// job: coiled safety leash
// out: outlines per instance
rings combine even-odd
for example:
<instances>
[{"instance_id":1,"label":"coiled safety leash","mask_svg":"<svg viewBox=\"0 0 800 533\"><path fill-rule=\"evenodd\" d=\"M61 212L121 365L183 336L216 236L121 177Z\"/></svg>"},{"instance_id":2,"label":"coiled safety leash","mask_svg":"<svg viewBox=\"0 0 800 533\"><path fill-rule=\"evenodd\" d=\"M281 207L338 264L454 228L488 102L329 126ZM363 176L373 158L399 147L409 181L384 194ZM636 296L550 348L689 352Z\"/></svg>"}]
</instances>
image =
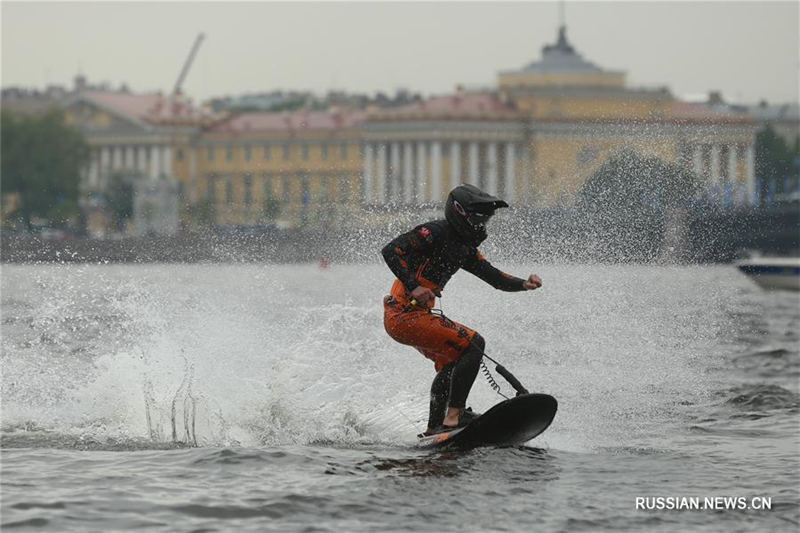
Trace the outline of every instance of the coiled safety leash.
<instances>
[{"instance_id":1,"label":"coiled safety leash","mask_svg":"<svg viewBox=\"0 0 800 533\"><path fill-rule=\"evenodd\" d=\"M484 352L479 346L472 341L472 339L467 337L468 342L481 353L483 357L495 364L495 369L515 390L518 396L530 393L513 374L497 361ZM482 359L481 365L490 387L503 397L509 399L500 390L499 386L491 374L488 368ZM431 314L437 314L447 321L454 322L445 316L441 309L430 309ZM416 307L418 303L415 298L410 301L411 308Z\"/></svg>"}]
</instances>

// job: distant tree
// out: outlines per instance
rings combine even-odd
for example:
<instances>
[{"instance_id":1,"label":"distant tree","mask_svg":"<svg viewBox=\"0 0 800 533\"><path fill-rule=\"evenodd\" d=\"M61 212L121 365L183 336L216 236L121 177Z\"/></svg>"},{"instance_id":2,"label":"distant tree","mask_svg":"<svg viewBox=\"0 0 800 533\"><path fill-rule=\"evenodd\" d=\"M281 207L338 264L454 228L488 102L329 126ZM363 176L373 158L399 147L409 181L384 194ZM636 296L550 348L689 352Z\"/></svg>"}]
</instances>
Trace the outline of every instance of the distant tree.
<instances>
[{"instance_id":1,"label":"distant tree","mask_svg":"<svg viewBox=\"0 0 800 533\"><path fill-rule=\"evenodd\" d=\"M198 226L211 226L216 220L216 210L214 202L211 198L206 198L189 206L188 211L189 218L192 224Z\"/></svg>"},{"instance_id":2,"label":"distant tree","mask_svg":"<svg viewBox=\"0 0 800 533\"><path fill-rule=\"evenodd\" d=\"M674 164L668 163L654 157L644 157L632 150L625 150L612 157L595 172L584 184L579 194L577 206L585 232L599 245L606 259L619 260L651 260L659 255L664 230L672 210L691 205L697 199L700 188L699 180L694 173Z\"/></svg>"},{"instance_id":3,"label":"distant tree","mask_svg":"<svg viewBox=\"0 0 800 533\"><path fill-rule=\"evenodd\" d=\"M2 188L3 192L18 192L20 197L19 215L24 224L30 228L32 217L40 217L48 220L51 225L62 226L79 212L78 203L80 171L88 159L89 147L79 131L67 125L61 112L51 109L39 115L25 115L3 111L2 116L2 133L0 137Z\"/></svg>"},{"instance_id":4,"label":"distant tree","mask_svg":"<svg viewBox=\"0 0 800 533\"><path fill-rule=\"evenodd\" d=\"M779 193L784 192L784 186L786 178L791 178L795 187L798 174L800 170L800 138L796 139L794 149L790 148L784 139L778 135L770 125L759 132L756 137L756 175L759 181L759 197L764 199L773 182L774 191Z\"/></svg>"},{"instance_id":5,"label":"distant tree","mask_svg":"<svg viewBox=\"0 0 800 533\"><path fill-rule=\"evenodd\" d=\"M302 108L306 105L308 98L301 96L294 97L288 98L280 102L274 104L269 107L268 111L272 112L285 111L294 111Z\"/></svg>"},{"instance_id":6,"label":"distant tree","mask_svg":"<svg viewBox=\"0 0 800 533\"><path fill-rule=\"evenodd\" d=\"M276 219L279 215L281 211L282 204L279 200L273 197L267 197L264 201L262 205L262 215L265 220L271 221Z\"/></svg>"}]
</instances>

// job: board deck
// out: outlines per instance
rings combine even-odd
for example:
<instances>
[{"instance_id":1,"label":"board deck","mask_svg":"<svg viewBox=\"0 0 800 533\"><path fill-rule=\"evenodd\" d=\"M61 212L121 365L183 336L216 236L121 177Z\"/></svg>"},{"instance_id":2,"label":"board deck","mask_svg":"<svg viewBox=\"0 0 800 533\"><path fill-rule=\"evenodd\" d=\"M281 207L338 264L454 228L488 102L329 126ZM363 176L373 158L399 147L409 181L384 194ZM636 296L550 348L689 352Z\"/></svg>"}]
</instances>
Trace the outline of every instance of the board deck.
<instances>
[{"instance_id":1,"label":"board deck","mask_svg":"<svg viewBox=\"0 0 800 533\"><path fill-rule=\"evenodd\" d=\"M428 448L438 448L442 447L466 449L483 446L510 446L521 445L539 435L549 427L557 411L557 401L552 396L545 394L525 394L500 402L464 427L447 432L420 438L417 446Z\"/></svg>"}]
</instances>

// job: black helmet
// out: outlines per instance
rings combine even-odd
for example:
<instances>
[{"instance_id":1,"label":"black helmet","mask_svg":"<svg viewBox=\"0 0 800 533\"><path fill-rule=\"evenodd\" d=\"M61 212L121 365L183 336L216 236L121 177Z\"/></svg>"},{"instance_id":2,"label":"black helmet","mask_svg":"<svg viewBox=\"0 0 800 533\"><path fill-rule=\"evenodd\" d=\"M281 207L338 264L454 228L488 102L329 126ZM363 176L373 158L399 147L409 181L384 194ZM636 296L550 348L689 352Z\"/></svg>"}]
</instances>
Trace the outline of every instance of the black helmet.
<instances>
[{"instance_id":1,"label":"black helmet","mask_svg":"<svg viewBox=\"0 0 800 533\"><path fill-rule=\"evenodd\" d=\"M509 207L506 202L494 196L487 194L471 184L462 184L453 189L448 195L445 206L445 215L446 219L464 241L474 246L479 244L487 237L485 224L498 208Z\"/></svg>"}]
</instances>

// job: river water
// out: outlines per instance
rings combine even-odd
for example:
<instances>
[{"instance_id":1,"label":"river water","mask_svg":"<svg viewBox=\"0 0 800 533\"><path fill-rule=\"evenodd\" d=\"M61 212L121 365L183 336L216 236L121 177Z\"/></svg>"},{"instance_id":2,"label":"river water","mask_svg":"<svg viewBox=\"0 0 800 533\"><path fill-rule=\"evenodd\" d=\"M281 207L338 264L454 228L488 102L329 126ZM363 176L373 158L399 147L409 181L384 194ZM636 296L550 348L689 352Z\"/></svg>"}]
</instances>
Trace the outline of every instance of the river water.
<instances>
[{"instance_id":1,"label":"river water","mask_svg":"<svg viewBox=\"0 0 800 533\"><path fill-rule=\"evenodd\" d=\"M410 348L396 344L383 332L381 299L390 286L391 274L381 265L152 265L5 265L2 272L2 528L62 531L110 531L140 528L163 531L796 531L800 522L800 302L796 293L764 292L729 266L501 265L517 275L540 273L545 287L529 293L501 293L462 271L448 285L441 307L447 315L476 329L487 339L487 352L511 370L531 391L549 393L559 399L559 413L548 431L522 448L445 452L415 449L415 434L424 428L432 364ZM480 374L468 403L483 411L500 399ZM699 508L663 509L697 501Z\"/></svg>"}]
</instances>

